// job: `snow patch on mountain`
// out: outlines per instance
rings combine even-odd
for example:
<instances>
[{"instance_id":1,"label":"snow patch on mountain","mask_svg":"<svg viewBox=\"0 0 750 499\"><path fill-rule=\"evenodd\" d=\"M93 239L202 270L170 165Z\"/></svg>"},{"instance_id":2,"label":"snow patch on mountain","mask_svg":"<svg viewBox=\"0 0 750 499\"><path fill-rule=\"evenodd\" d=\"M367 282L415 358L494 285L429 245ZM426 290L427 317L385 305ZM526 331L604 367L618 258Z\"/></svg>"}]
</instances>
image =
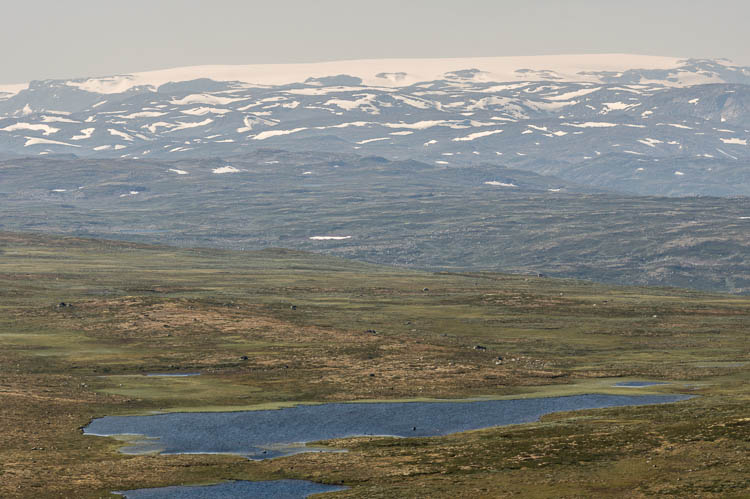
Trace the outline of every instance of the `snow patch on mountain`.
<instances>
[{"instance_id":1,"label":"snow patch on mountain","mask_svg":"<svg viewBox=\"0 0 750 499\"><path fill-rule=\"evenodd\" d=\"M212 173L217 174L236 173L242 171L232 166L223 166L225 167L221 167L213 169L212 168Z\"/></svg>"},{"instance_id":2,"label":"snow patch on mountain","mask_svg":"<svg viewBox=\"0 0 750 499\"><path fill-rule=\"evenodd\" d=\"M615 127L619 125L615 123L605 122L586 122L584 123L562 123L562 125L580 128L604 128Z\"/></svg>"},{"instance_id":3,"label":"snow patch on mountain","mask_svg":"<svg viewBox=\"0 0 750 499\"><path fill-rule=\"evenodd\" d=\"M591 94L601 89L601 87L596 87L592 88L586 88L557 95L545 96L546 100L557 101L565 101L576 97L580 97Z\"/></svg>"},{"instance_id":4,"label":"snow patch on mountain","mask_svg":"<svg viewBox=\"0 0 750 499\"><path fill-rule=\"evenodd\" d=\"M0 84L0 101L10 98L16 95L22 91L29 89L29 83L22 83L18 84Z\"/></svg>"},{"instance_id":5,"label":"snow patch on mountain","mask_svg":"<svg viewBox=\"0 0 750 499\"><path fill-rule=\"evenodd\" d=\"M662 141L657 139L649 138L644 138L646 139L641 139L637 141L639 142L650 147L655 148L657 143L658 144L662 144L664 142Z\"/></svg>"},{"instance_id":6,"label":"snow patch on mountain","mask_svg":"<svg viewBox=\"0 0 750 499\"><path fill-rule=\"evenodd\" d=\"M747 140L748 139L732 138L720 138L719 140L726 144L744 145L748 145Z\"/></svg>"},{"instance_id":7,"label":"snow patch on mountain","mask_svg":"<svg viewBox=\"0 0 750 499\"><path fill-rule=\"evenodd\" d=\"M48 136L52 134L57 133L60 129L44 124L17 123L1 129L0 130L12 132L13 131L25 130L36 131L42 131L45 136Z\"/></svg>"},{"instance_id":8,"label":"snow patch on mountain","mask_svg":"<svg viewBox=\"0 0 750 499\"><path fill-rule=\"evenodd\" d=\"M365 94L361 96L356 94L353 97L361 97L355 100L337 99L330 99L323 105L336 106L344 110L349 111L356 109L361 109L366 112L369 112L373 114L378 114L379 110L372 103L376 96L373 94Z\"/></svg>"},{"instance_id":9,"label":"snow patch on mountain","mask_svg":"<svg viewBox=\"0 0 750 499\"><path fill-rule=\"evenodd\" d=\"M376 138L363 140L357 142L358 145L362 145L374 142L376 142L390 139L390 137L382 137L380 138Z\"/></svg>"},{"instance_id":10,"label":"snow patch on mountain","mask_svg":"<svg viewBox=\"0 0 750 499\"><path fill-rule=\"evenodd\" d=\"M137 112L121 116L122 119L127 119L150 118L162 116L168 113L164 112L150 111L140 111L142 112Z\"/></svg>"},{"instance_id":11,"label":"snow patch on mountain","mask_svg":"<svg viewBox=\"0 0 750 499\"><path fill-rule=\"evenodd\" d=\"M216 105L226 105L243 99L237 98L224 97L203 93L205 94L192 94L180 99L174 99L170 102L175 105L193 105L197 104Z\"/></svg>"},{"instance_id":12,"label":"snow patch on mountain","mask_svg":"<svg viewBox=\"0 0 750 499\"><path fill-rule=\"evenodd\" d=\"M59 145L73 147L79 147L81 146L58 141L35 137L24 137L27 139L23 147L28 147L36 145Z\"/></svg>"},{"instance_id":13,"label":"snow patch on mountain","mask_svg":"<svg viewBox=\"0 0 750 499\"><path fill-rule=\"evenodd\" d=\"M221 115L233 112L231 109L220 108L204 107L195 108L179 111L183 114L195 116L202 116L208 114L216 114Z\"/></svg>"},{"instance_id":14,"label":"snow patch on mountain","mask_svg":"<svg viewBox=\"0 0 750 499\"><path fill-rule=\"evenodd\" d=\"M44 123L81 123L78 121L67 118L60 116L53 116L43 115L40 120Z\"/></svg>"},{"instance_id":15,"label":"snow patch on mountain","mask_svg":"<svg viewBox=\"0 0 750 499\"><path fill-rule=\"evenodd\" d=\"M334 240L345 240L350 239L353 237L351 236L313 236L308 238L311 240L317 241Z\"/></svg>"},{"instance_id":16,"label":"snow patch on mountain","mask_svg":"<svg viewBox=\"0 0 750 499\"><path fill-rule=\"evenodd\" d=\"M92 135L95 130L95 128L87 128L80 130L80 135L76 135L72 137L71 136L71 140L83 140L91 138Z\"/></svg>"},{"instance_id":17,"label":"snow patch on mountain","mask_svg":"<svg viewBox=\"0 0 750 499\"><path fill-rule=\"evenodd\" d=\"M636 107L640 105L639 103L633 104L628 104L621 102L605 102L601 104L605 107L603 107L599 114L608 114L613 111L621 111L630 109Z\"/></svg>"},{"instance_id":18,"label":"snow patch on mountain","mask_svg":"<svg viewBox=\"0 0 750 499\"><path fill-rule=\"evenodd\" d=\"M490 131L485 131L473 133L466 136L461 137L457 137L451 140L455 141L453 142L471 141L492 135L498 134L503 132L505 130L488 130Z\"/></svg>"},{"instance_id":19,"label":"snow patch on mountain","mask_svg":"<svg viewBox=\"0 0 750 499\"><path fill-rule=\"evenodd\" d=\"M289 130L277 130L265 131L253 136L253 140L265 140L269 138L296 133L301 131L308 130L304 127L299 127L301 128L297 128Z\"/></svg>"}]
</instances>

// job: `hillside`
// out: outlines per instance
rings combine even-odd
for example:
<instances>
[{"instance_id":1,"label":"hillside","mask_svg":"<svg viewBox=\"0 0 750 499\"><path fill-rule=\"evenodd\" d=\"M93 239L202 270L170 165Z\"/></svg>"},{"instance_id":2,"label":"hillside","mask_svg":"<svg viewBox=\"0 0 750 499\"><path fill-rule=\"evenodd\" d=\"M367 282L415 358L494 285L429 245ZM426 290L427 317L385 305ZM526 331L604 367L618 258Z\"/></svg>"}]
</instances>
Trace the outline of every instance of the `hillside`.
<instances>
[{"instance_id":1,"label":"hillside","mask_svg":"<svg viewBox=\"0 0 750 499\"><path fill-rule=\"evenodd\" d=\"M677 290L608 286L578 281L487 273L429 273L358 263L331 257L281 249L250 252L196 249L0 232L0 379L0 474L0 495L7 497L99 497L113 490L180 483L209 483L221 480L299 478L350 486L335 497L452 497L474 495L548 497L647 495L721 497L741 497L750 484L748 472L747 370L750 359L746 327L750 305L748 298ZM92 418L109 414L275 407L288 403L378 399L545 396L584 393L632 393L632 388L614 388L615 382L648 379L667 383L638 393L682 393L700 396L674 405L615 408L550 415L541 422L431 438L366 437L325 443L348 453L303 454L257 462L221 455L127 455L116 452L122 441L81 435L80 428ZM201 372L200 376L179 378L149 377L146 373Z\"/></svg>"},{"instance_id":2,"label":"hillside","mask_svg":"<svg viewBox=\"0 0 750 499\"><path fill-rule=\"evenodd\" d=\"M326 253L358 260L423 269L508 271L580 278L624 284L661 285L741 293L750 291L750 207L747 197L731 198L696 197L686 198L644 197L617 194L547 175L490 164L458 168L406 160L397 161L337 153L293 153L273 149L226 159L163 161L56 158L0 161L0 230L46 232L194 246L239 249L282 247Z\"/></svg>"}]
</instances>

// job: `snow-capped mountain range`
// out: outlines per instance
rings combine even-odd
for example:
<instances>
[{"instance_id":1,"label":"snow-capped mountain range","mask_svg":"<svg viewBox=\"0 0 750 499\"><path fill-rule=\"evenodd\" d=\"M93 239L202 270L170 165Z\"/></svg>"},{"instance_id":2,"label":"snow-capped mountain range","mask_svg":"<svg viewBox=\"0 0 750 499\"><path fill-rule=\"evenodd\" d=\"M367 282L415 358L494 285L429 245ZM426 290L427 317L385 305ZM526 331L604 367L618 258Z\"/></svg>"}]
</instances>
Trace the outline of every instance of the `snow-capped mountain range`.
<instances>
[{"instance_id":1,"label":"snow-capped mountain range","mask_svg":"<svg viewBox=\"0 0 750 499\"><path fill-rule=\"evenodd\" d=\"M438 269L511 270L625 283L672 285L736 292L750 291L750 70L723 60L699 60L623 55L506 58L352 61L297 65L195 67L98 78L38 81L0 89L0 230L42 231L193 246L244 248L283 247L326 252L374 262ZM688 199L643 196L695 196Z\"/></svg>"},{"instance_id":2,"label":"snow-capped mountain range","mask_svg":"<svg viewBox=\"0 0 750 499\"><path fill-rule=\"evenodd\" d=\"M445 166L495 162L604 187L619 187L646 194L741 194L730 187L747 174L750 157L750 68L736 66L725 60L704 60L612 54L594 55L445 59L401 59L328 62L312 64L189 67L108 77L37 81L21 85L0 85L0 152L6 156L32 156L67 153L83 157L170 159L228 157L263 148L347 152L398 159L410 158ZM668 186L646 190L646 184ZM733 181L714 181L720 175Z\"/></svg>"}]
</instances>

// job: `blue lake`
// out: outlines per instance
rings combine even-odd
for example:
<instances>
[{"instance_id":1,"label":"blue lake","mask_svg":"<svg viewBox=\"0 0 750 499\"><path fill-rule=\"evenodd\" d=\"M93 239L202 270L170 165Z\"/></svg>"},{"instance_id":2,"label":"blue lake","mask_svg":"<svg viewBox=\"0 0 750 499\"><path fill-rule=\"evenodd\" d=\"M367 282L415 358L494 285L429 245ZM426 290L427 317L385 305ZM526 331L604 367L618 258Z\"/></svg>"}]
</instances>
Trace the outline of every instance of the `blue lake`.
<instances>
[{"instance_id":1,"label":"blue lake","mask_svg":"<svg viewBox=\"0 0 750 499\"><path fill-rule=\"evenodd\" d=\"M136 435L121 451L127 453L161 452L166 454L189 453L215 453L240 455L252 459L264 459L317 450L305 447L306 442L356 436L376 435L406 437L435 436L496 426L531 422L553 412L621 406L669 403L691 398L683 395L616 395L588 394L563 397L469 401L435 402L349 403L298 406L276 410L220 412L173 413L142 416L110 416L93 420L84 430L84 434L101 436Z\"/></svg>"},{"instance_id":2,"label":"blue lake","mask_svg":"<svg viewBox=\"0 0 750 499\"><path fill-rule=\"evenodd\" d=\"M303 498L313 494L342 490L346 487L331 486L298 480L278 480L274 481L251 482L247 481L234 481L205 486L176 486L159 488L119 491L115 493L123 495L128 499L165 499L169 498L192 499L222 499L235 498L274 499L294 499Z\"/></svg>"}]
</instances>

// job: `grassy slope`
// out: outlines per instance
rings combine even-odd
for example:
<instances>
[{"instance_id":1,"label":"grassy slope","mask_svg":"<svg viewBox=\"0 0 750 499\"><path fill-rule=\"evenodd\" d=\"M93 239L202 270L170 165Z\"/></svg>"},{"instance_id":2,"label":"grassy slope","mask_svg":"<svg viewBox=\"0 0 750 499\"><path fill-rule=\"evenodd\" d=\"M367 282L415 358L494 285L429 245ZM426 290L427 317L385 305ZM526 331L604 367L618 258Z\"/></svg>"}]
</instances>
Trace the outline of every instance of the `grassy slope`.
<instances>
[{"instance_id":1,"label":"grassy slope","mask_svg":"<svg viewBox=\"0 0 750 499\"><path fill-rule=\"evenodd\" d=\"M112 490L233 478L305 478L354 486L340 496L446 496L634 496L652 494L740 497L750 489L748 395L748 298L670 289L622 288L572 281L492 274L431 274L381 267L285 250L244 253L213 250L187 250L123 243L0 233L0 492L0 496L99 496ZM351 449L347 454L306 454L254 464L232 456L126 456L116 453L116 440L82 436L78 428L96 416L160 410L230 409L338 400L550 395L592 392L633 393L612 387L614 377L677 380L681 383L650 390L698 394L702 397L672 406L610 409L548 416L543 422L429 439L364 438L331 443ZM205 374L188 378L146 378L142 373L198 370ZM478 343L487 347L486 353L471 348ZM61 300L74 306L56 307Z\"/></svg>"}]
</instances>

